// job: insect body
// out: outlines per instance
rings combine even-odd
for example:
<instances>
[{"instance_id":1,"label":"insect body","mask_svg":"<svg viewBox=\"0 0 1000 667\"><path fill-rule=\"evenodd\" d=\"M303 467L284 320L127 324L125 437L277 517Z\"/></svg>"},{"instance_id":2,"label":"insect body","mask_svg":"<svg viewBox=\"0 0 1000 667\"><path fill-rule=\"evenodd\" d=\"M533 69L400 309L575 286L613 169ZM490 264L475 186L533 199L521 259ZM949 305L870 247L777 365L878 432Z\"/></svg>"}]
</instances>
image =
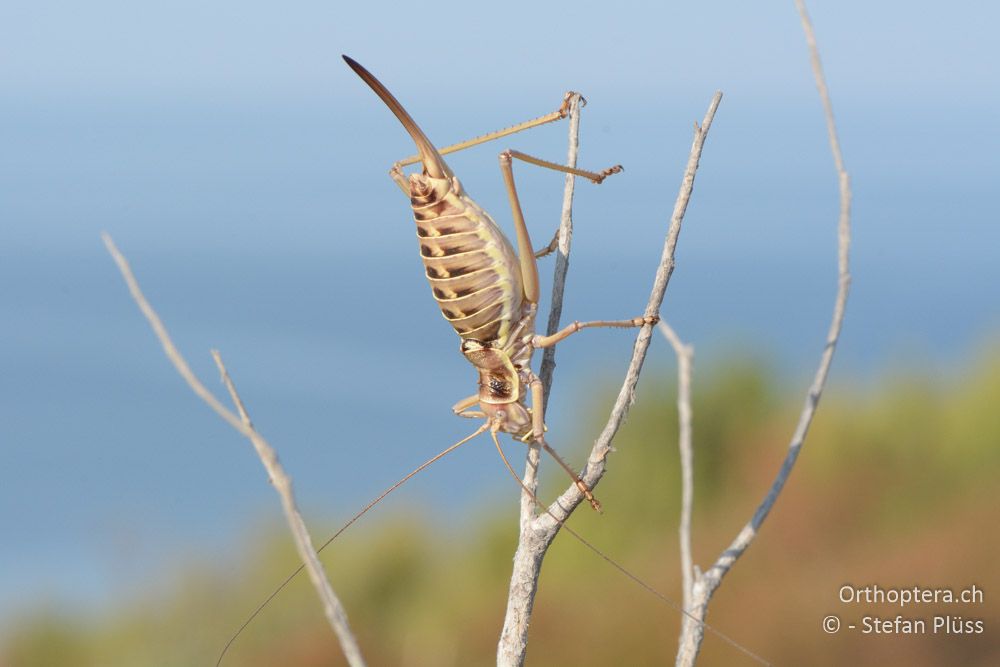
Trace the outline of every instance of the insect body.
<instances>
[{"instance_id":1,"label":"insect body","mask_svg":"<svg viewBox=\"0 0 1000 667\"><path fill-rule=\"evenodd\" d=\"M597 173L555 164L511 150L500 153L500 165L511 206L516 234L516 250L494 221L466 192L443 158L444 154L567 117L572 93L567 95L559 111L438 151L405 110L379 81L355 61L344 55L345 61L377 94L403 125L417 146L418 155L396 163L389 174L409 198L413 210L422 261L434 296L445 318L461 338L461 351L478 372L478 391L452 406L456 415L485 420L478 430L416 467L357 513L316 551L320 551L390 493L443 456L487 430L510 472L537 504L542 505L512 469L496 439L499 432L508 433L523 442L540 446L572 477L580 493L599 511L601 507L589 488L545 441L543 387L530 365L534 350L551 346L585 327L645 327L657 323L655 314L624 320L575 322L549 336L535 334L535 324L539 291L536 259L554 250L554 242L538 254L533 250L513 180L512 162L513 158L601 183L608 175L621 171L620 165ZM219 662L242 631L267 604L304 566L298 568L252 613L223 649ZM421 161L423 170L405 177L401 167ZM596 552L636 581L641 581L603 553ZM541 506L556 522L563 522Z\"/></svg>"},{"instance_id":2,"label":"insect body","mask_svg":"<svg viewBox=\"0 0 1000 667\"><path fill-rule=\"evenodd\" d=\"M657 317L640 317L627 320L574 323L551 336L535 335L535 325L539 288L535 255L516 193L511 162L514 157L600 182L608 175L621 170L620 166L596 173L556 165L513 151L504 151L499 158L514 218L517 252L487 212L470 198L439 152L395 98L371 73L346 55L344 59L392 111L415 142L423 171L404 176L401 162L394 165L389 174L410 198L425 272L441 312L462 339L461 351L478 371L478 392L458 402L452 409L459 416L486 419L479 432L489 429L496 443L496 432L506 432L526 443L538 443L564 467L596 510L601 508L589 489L544 440L542 383L529 367L534 349L553 345L581 328L600 326L640 326L656 323ZM561 109L538 123L566 116L566 102ZM500 136L499 132L465 144L472 145Z\"/></svg>"}]
</instances>

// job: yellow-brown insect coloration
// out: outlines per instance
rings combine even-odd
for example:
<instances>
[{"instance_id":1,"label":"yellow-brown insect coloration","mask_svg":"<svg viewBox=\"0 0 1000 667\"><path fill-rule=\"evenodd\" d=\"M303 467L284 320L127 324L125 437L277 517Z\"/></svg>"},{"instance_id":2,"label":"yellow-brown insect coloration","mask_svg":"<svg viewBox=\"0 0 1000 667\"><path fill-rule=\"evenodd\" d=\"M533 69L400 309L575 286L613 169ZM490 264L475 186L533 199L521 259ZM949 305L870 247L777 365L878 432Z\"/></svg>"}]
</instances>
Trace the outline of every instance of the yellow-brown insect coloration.
<instances>
[{"instance_id":1,"label":"yellow-brown insect coloration","mask_svg":"<svg viewBox=\"0 0 1000 667\"><path fill-rule=\"evenodd\" d=\"M620 166L596 173L556 165L511 150L500 154L500 163L512 209L516 234L517 252L492 218L467 194L438 151L395 98L371 73L346 55L344 60L374 91L402 123L416 145L423 171L405 176L400 162L389 171L411 202L424 269L441 312L462 339L461 351L478 371L478 392L456 403L452 410L460 416L486 419L479 432L489 429L496 443L496 432L507 432L525 443L538 443L564 467L596 510L601 508L589 489L544 440L542 383L529 366L535 349L553 345L581 328L603 326L641 326L656 323L656 317L639 317L627 320L574 323L550 336L537 335L534 330L539 292L536 258L516 193L511 162L515 158L601 182L607 175L620 171ZM566 102L561 109L533 124L566 117ZM506 132L487 136L468 145L495 138Z\"/></svg>"}]
</instances>

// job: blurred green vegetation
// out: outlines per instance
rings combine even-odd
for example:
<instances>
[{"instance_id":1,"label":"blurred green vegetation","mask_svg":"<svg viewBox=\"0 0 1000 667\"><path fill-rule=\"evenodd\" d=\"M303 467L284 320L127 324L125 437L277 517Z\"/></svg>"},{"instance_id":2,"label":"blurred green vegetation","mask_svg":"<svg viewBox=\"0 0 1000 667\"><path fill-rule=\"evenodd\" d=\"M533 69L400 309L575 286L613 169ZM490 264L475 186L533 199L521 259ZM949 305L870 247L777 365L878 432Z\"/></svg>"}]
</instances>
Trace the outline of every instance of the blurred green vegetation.
<instances>
[{"instance_id":1,"label":"blurred green vegetation","mask_svg":"<svg viewBox=\"0 0 1000 667\"><path fill-rule=\"evenodd\" d=\"M865 387L834 375L793 476L756 542L723 583L711 606L710 623L779 665L1000 665L1000 609L995 596L1000 591L997 475L1000 464L1000 346L984 350L968 368L946 379L911 369L892 372ZM323 555L370 665L492 665L517 531L509 506L470 519L464 530L446 530L412 508L356 527ZM192 565L168 587L97 619L58 610L31 613L6 630L0 650L0 664L9 667L67 665L132 667L213 664L226 638L297 561L284 527L274 526L255 537L249 558L235 570L208 563ZM694 561L706 567L732 539L764 495L785 454L809 377L797 387L779 385L765 365L742 359L696 371L694 386L696 481ZM596 493L607 509L602 517L581 507L572 520L573 527L658 589L679 601L677 529L679 478L673 369L648 368L632 415L617 439L608 474ZM671 664L680 622L679 613L650 596L563 533L548 554L535 607L528 661L531 665ZM343 665L343 660L305 577L298 577L244 632L226 658L229 665ZM832 612L855 624L864 614L931 618L938 613L985 619L986 632L980 635L868 636L845 630L838 635L824 635L820 620ZM840 585L965 587L975 583L986 593L980 605L899 607L846 605L836 599ZM585 444L594 437L613 397L611 380L606 393L590 399L580 423L559 428ZM745 658L709 632L701 665L749 664ZM548 498L567 484L552 470L543 487Z\"/></svg>"}]
</instances>

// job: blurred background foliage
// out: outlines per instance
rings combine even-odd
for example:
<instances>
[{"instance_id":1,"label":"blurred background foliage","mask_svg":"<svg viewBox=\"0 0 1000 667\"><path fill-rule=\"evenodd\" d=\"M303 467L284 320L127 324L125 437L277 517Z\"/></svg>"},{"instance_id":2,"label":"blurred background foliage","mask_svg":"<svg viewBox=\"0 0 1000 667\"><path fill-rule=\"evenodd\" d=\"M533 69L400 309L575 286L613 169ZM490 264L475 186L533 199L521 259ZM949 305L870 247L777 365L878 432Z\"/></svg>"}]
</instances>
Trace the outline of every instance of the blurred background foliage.
<instances>
[{"instance_id":1,"label":"blurred background foliage","mask_svg":"<svg viewBox=\"0 0 1000 667\"><path fill-rule=\"evenodd\" d=\"M1000 664L997 593L1000 589L997 480L1000 459L1000 345L983 347L966 369L943 378L912 363L862 385L837 376L820 409L799 464L758 539L725 581L710 609L711 624L778 665ZM503 613L511 556L516 542L515 492L501 502L472 512L459 524L442 525L414 504L391 500L324 552L324 560L371 665L491 665ZM234 549L232 563L205 562L196 556L150 585L144 595L99 612L50 604L27 610L3 634L0 659L8 667L63 665L211 665L235 628L297 564L284 526L263 526ZM767 364L745 355L696 371L694 383L696 486L694 549L696 563L707 567L747 520L768 487L786 451L805 387L778 380ZM607 477L597 491L607 510L602 517L582 508L572 518L573 527L658 589L680 600L676 530L679 502L674 370L648 368L630 419L619 435ZM548 554L535 610L528 663L533 665L666 664L673 660L680 619L676 611L653 598L563 533ZM297 577L240 636L225 660L230 665L336 665L344 662L305 577ZM832 612L856 624L864 614L931 618L937 613L984 619L986 632L980 635L863 636L857 631L825 636L820 619ZM841 585L941 586L959 589L974 584L986 592L983 604L942 606L847 605L836 599ZM568 440L588 441L598 429L616 388L613 377L582 405L578 424L561 426ZM700 665L744 664L746 659L709 632ZM542 487L546 498L567 485L551 468ZM328 534L335 521L312 526L316 535Z\"/></svg>"}]
</instances>

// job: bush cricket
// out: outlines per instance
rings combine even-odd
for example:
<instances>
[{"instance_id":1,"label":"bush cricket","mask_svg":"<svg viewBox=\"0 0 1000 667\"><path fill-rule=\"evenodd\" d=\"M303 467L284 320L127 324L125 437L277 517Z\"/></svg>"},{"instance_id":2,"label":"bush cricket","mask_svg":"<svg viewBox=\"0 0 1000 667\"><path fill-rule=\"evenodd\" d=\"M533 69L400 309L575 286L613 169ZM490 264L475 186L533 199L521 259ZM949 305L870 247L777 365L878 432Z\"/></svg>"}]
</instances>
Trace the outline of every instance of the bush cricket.
<instances>
[{"instance_id":1,"label":"bush cricket","mask_svg":"<svg viewBox=\"0 0 1000 667\"><path fill-rule=\"evenodd\" d=\"M601 183L607 176L622 171L618 165L597 173L559 165L508 149L498 156L515 226L517 252L490 215L474 203L441 155L482 143L516 131L566 117L569 93L559 111L501 132L493 133L438 151L394 96L366 69L346 55L343 59L392 111L417 146L417 157L395 163L389 173L411 202L425 273L442 313L461 339L461 352L478 371L478 392L455 403L452 411L459 416L486 420L475 436L488 429L497 448L503 456L496 433L506 432L522 442L541 446L566 471L595 510L602 508L585 483L544 439L542 382L530 367L534 350L551 346L579 330L592 327L636 327L655 324L657 317L575 322L548 337L534 333L539 290L536 259L552 251L554 244L536 253L532 245L514 183L512 160L516 159ZM401 167L416 162L422 163L422 171L405 177Z\"/></svg>"},{"instance_id":2,"label":"bush cricket","mask_svg":"<svg viewBox=\"0 0 1000 667\"><path fill-rule=\"evenodd\" d=\"M514 183L512 163L515 159L601 183L608 176L622 171L620 164L596 173L556 164L510 149L500 153L499 160L515 227L517 251L487 212L475 203L441 156L567 117L572 93L567 93L560 108L550 114L438 150L428 139L399 102L370 72L346 55L343 59L392 111L416 145L418 154L395 163L388 173L410 200L425 274L443 315L461 339L460 351L478 371L478 392L459 401L451 408L457 416L485 420L478 429L410 472L365 506L318 548L320 552L372 507L419 472L480 434L488 431L508 471L543 510L547 511L509 464L496 435L502 431L527 444L540 446L563 468L592 507L599 512L602 508L590 489L545 440L543 383L530 367L534 350L549 347L584 328L652 326L660 319L654 315L628 319L575 322L548 336L534 333L539 295L537 259L555 251L557 238L537 252L533 248ZM301 565L254 611L224 647L218 663L241 632L301 569ZM406 177L402 167L420 162L423 169ZM575 537L606 559L611 560L572 531Z\"/></svg>"}]
</instances>

